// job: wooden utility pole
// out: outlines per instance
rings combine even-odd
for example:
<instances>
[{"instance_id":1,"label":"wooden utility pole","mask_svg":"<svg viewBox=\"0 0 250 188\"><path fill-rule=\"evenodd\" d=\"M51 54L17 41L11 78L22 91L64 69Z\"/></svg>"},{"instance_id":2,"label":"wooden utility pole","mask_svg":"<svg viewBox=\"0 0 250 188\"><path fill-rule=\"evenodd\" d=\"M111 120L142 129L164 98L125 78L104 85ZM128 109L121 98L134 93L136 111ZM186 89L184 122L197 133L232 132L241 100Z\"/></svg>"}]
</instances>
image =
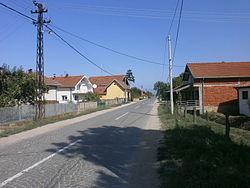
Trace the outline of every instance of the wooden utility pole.
<instances>
[{"instance_id":1,"label":"wooden utility pole","mask_svg":"<svg viewBox=\"0 0 250 188\"><path fill-rule=\"evenodd\" d=\"M44 86L44 62L43 43L43 26L45 23L49 23L51 21L47 21L43 20L43 13L47 13L47 9L44 9L42 4L38 3L35 1L33 1L34 4L37 8L37 10L33 11L31 11L31 13L36 14L38 14L38 18L37 21L32 22L37 26L37 47L36 66L36 96L35 94L36 100L36 113L35 120L43 118L45 115L45 105Z\"/></svg>"}]
</instances>

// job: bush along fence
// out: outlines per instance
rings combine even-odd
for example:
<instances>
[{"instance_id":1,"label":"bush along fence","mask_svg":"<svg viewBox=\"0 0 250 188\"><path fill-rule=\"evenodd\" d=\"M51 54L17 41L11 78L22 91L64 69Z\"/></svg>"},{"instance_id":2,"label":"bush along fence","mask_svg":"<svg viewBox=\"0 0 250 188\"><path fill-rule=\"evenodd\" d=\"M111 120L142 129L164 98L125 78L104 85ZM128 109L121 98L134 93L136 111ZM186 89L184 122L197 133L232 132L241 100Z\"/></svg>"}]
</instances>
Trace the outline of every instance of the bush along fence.
<instances>
[{"instance_id":1,"label":"bush along fence","mask_svg":"<svg viewBox=\"0 0 250 188\"><path fill-rule=\"evenodd\" d=\"M113 100L108 100L97 102L91 102L73 103L69 103L61 104L63 103L57 104L45 104L45 117L49 117L59 115L65 114L73 112L83 112L87 110L100 108L104 108L104 107L113 105L117 104L121 104L125 102L125 99L115 99ZM28 120L33 120L35 117L35 106L31 105L23 105L19 106L4 108L0 108L0 124L5 124L23 121Z\"/></svg>"}]
</instances>

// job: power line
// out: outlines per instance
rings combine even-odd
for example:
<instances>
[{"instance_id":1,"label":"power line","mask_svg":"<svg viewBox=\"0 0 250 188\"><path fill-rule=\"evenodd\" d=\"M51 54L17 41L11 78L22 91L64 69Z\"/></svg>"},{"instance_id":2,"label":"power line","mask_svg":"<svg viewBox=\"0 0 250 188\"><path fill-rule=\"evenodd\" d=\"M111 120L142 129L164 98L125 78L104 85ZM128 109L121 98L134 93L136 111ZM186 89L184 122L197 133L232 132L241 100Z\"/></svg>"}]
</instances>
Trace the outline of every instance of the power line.
<instances>
[{"instance_id":1,"label":"power line","mask_svg":"<svg viewBox=\"0 0 250 188\"><path fill-rule=\"evenodd\" d=\"M177 11L179 3L179 0L178 0L176 5L174 13L170 26L167 36L170 34L173 24Z\"/></svg>"},{"instance_id":2,"label":"power line","mask_svg":"<svg viewBox=\"0 0 250 188\"><path fill-rule=\"evenodd\" d=\"M175 42L174 53L173 52L173 56L172 60L173 58L173 64L174 62L176 51L176 49L178 41L179 33L180 29L180 25L182 16L182 12L183 8L184 0L182 0L181 3L180 11L179 18L178 22L177 31Z\"/></svg>"},{"instance_id":3,"label":"power line","mask_svg":"<svg viewBox=\"0 0 250 188\"><path fill-rule=\"evenodd\" d=\"M71 48L82 57L87 60L87 61L95 66L101 70L105 72L110 75L114 75L113 74L106 70L101 67L95 63L87 57L84 55L82 53L69 43L62 37L47 25L45 25L45 27L52 31L56 36Z\"/></svg>"},{"instance_id":4,"label":"power line","mask_svg":"<svg viewBox=\"0 0 250 188\"><path fill-rule=\"evenodd\" d=\"M72 36L74 36L74 37L89 43L91 44L107 50L117 54L121 55L134 59L145 62L153 64L161 65L165 65L164 64L148 60L134 56L118 51L102 45L95 42L93 42L84 38L67 31L56 26L50 24L50 26L54 27L55 28Z\"/></svg>"},{"instance_id":5,"label":"power line","mask_svg":"<svg viewBox=\"0 0 250 188\"><path fill-rule=\"evenodd\" d=\"M15 9L8 6L0 2L0 5L10 10L15 12L20 15L33 21L37 21L35 19L20 12L21 11L15 10Z\"/></svg>"}]
</instances>

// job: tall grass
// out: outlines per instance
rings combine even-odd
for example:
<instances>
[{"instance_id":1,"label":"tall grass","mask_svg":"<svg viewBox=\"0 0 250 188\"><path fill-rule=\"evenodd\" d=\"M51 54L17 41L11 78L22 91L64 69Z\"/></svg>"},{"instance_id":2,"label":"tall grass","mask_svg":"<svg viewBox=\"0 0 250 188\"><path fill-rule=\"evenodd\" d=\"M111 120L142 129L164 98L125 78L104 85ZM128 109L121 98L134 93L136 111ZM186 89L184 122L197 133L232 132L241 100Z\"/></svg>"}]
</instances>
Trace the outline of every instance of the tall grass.
<instances>
[{"instance_id":1,"label":"tall grass","mask_svg":"<svg viewBox=\"0 0 250 188\"><path fill-rule=\"evenodd\" d=\"M186 118L176 115L170 115L163 104L161 105L158 110L160 118L162 122L162 126L165 131L164 139L158 151L158 159L161 165L159 172L162 182L161 187L168 188L211 188L215 187L222 188L244 188L250 187L250 132L242 130L232 129L230 135L232 139L229 139L224 136L224 127L215 123L209 122L200 118L197 119L197 124L192 124L192 119L191 115Z\"/></svg>"}]
</instances>

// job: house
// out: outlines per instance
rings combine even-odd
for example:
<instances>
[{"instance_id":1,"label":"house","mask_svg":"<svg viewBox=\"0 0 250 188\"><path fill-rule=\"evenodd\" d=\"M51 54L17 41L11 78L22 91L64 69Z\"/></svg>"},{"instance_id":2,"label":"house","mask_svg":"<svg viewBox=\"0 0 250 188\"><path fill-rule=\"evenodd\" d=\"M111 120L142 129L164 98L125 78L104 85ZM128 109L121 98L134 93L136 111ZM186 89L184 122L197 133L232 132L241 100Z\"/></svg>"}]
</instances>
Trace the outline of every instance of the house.
<instances>
[{"instance_id":1,"label":"house","mask_svg":"<svg viewBox=\"0 0 250 188\"><path fill-rule=\"evenodd\" d=\"M82 75L77 76L73 76L65 75L66 76L56 77L57 76L51 77L45 77L45 83L48 87L48 90L46 94L45 92L45 100L48 101L57 101L60 103L64 103L73 102L75 103L80 102L85 99L84 98L84 94L88 93L89 92L93 92L93 89L92 85L86 76Z\"/></svg>"},{"instance_id":2,"label":"house","mask_svg":"<svg viewBox=\"0 0 250 188\"><path fill-rule=\"evenodd\" d=\"M248 84L242 85L238 87L238 93L239 95L238 94L239 109L239 113L242 114L249 116L250 116L250 81Z\"/></svg>"},{"instance_id":3,"label":"house","mask_svg":"<svg viewBox=\"0 0 250 188\"><path fill-rule=\"evenodd\" d=\"M102 100L115 99L119 98L120 99L124 99L127 101L131 99L130 86L128 81L125 75L115 75L113 76L104 76L90 77L89 79L90 81L93 85L94 89L94 93L98 94Z\"/></svg>"},{"instance_id":4,"label":"house","mask_svg":"<svg viewBox=\"0 0 250 188\"><path fill-rule=\"evenodd\" d=\"M247 83L250 81L250 62L222 62L220 63L188 63L186 66L182 82L182 86L175 88L174 91L181 94L183 101L180 103L192 106L197 106L202 114L206 111L215 111L223 113L238 113L238 94L237 87L238 87Z\"/></svg>"}]
</instances>

